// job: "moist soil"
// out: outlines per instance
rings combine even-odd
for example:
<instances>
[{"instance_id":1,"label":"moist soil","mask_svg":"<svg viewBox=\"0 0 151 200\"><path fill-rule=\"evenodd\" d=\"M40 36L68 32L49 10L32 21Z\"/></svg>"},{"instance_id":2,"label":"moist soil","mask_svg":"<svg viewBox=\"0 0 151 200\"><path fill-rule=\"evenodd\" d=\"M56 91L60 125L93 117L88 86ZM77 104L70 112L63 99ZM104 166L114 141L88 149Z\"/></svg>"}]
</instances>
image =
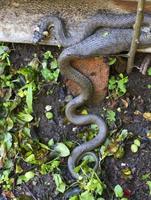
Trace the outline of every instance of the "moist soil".
<instances>
[{"instance_id":1,"label":"moist soil","mask_svg":"<svg viewBox=\"0 0 151 200\"><path fill-rule=\"evenodd\" d=\"M88 107L89 110L99 115L104 106L109 107L115 111L120 107L122 112L117 112L117 121L116 128L120 130L125 129L133 133L133 137L129 139L124 143L125 153L124 157L121 159L116 159L113 157L107 157L102 164L103 177L101 177L107 186L106 200L115 199L117 198L110 195L110 191L118 184L122 185L126 197L131 200L147 200L151 199L149 195L149 189L146 184L146 180L142 180L142 176L151 172L151 140L146 136L151 130L151 122L144 119L141 113L147 112L151 112L151 90L147 88L147 84L151 84L151 77L142 75L138 70L134 70L130 75L126 95L112 102L106 99L102 104L95 106ZM78 132L86 127L77 127L70 123L66 123L64 111L65 106L70 96L70 92L65 87L60 76L59 84L51 84L44 85L43 89L39 92L35 99L34 108L34 113L36 117L40 118L40 123L38 128L33 127L33 137L38 137L41 141L45 142L52 138L56 141L60 141L73 140L77 142L81 141L78 136ZM46 200L60 200L64 198L55 192L55 185L51 175L50 174L43 176L36 176L33 181L14 189L14 191L21 199ZM15 45L9 45L12 50L11 56L11 60L15 67L25 66L33 57L35 53L40 58L46 50L51 50L52 54L57 58L60 52L60 49L53 47L17 44ZM54 115L54 120L47 120L44 114L45 105L51 105ZM141 145L137 153L132 153L130 148L135 138L140 137ZM67 158L64 161L64 167L61 172L62 175L66 182L71 182L71 177L67 169ZM127 166L132 172L131 176L127 178L123 178L122 172L123 166ZM48 90L52 91L51 95L47 95ZM109 131L114 128L109 125ZM26 195L30 197L25 198Z\"/></svg>"}]
</instances>

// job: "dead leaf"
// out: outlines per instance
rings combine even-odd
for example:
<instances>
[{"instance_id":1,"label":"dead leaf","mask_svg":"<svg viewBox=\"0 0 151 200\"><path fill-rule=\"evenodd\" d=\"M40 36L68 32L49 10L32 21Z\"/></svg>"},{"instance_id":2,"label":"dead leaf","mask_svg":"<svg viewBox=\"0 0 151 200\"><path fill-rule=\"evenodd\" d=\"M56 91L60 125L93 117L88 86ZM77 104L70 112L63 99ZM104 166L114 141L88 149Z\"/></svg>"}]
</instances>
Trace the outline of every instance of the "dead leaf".
<instances>
[{"instance_id":1,"label":"dead leaf","mask_svg":"<svg viewBox=\"0 0 151 200\"><path fill-rule=\"evenodd\" d=\"M145 112L143 115L143 116L146 120L151 121L151 113L149 112Z\"/></svg>"},{"instance_id":2,"label":"dead leaf","mask_svg":"<svg viewBox=\"0 0 151 200\"><path fill-rule=\"evenodd\" d=\"M137 109L134 113L134 115L142 115L142 113L138 110Z\"/></svg>"},{"instance_id":3,"label":"dead leaf","mask_svg":"<svg viewBox=\"0 0 151 200\"><path fill-rule=\"evenodd\" d=\"M3 191L3 193L2 193L5 197L13 199L15 198L14 194L10 191Z\"/></svg>"},{"instance_id":4,"label":"dead leaf","mask_svg":"<svg viewBox=\"0 0 151 200\"><path fill-rule=\"evenodd\" d=\"M148 132L147 134L147 138L151 139L151 132Z\"/></svg>"},{"instance_id":5,"label":"dead leaf","mask_svg":"<svg viewBox=\"0 0 151 200\"><path fill-rule=\"evenodd\" d=\"M121 99L122 102L125 108L128 108L129 105L128 101L124 100L126 99Z\"/></svg>"}]
</instances>

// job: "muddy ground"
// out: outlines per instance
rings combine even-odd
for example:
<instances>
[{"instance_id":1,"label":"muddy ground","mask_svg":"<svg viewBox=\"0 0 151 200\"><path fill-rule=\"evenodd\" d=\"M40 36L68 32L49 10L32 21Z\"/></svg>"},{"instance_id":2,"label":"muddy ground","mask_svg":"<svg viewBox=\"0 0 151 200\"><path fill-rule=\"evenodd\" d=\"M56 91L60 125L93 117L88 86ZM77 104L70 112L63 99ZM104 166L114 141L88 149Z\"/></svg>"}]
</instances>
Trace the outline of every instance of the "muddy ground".
<instances>
[{"instance_id":1,"label":"muddy ground","mask_svg":"<svg viewBox=\"0 0 151 200\"><path fill-rule=\"evenodd\" d=\"M99 115L102 110L103 106L108 106L114 110L120 107L122 112L118 112L117 121L117 129L127 129L133 133L133 137L125 142L125 156L119 160L112 157L106 158L102 165L103 175L103 179L109 189L106 193L106 200L115 199L117 198L110 196L110 191L115 185L119 184L123 186L125 195L131 200L147 200L151 199L146 181L142 181L142 176L151 172L151 140L147 138L147 134L151 129L151 122L144 119L142 115L135 112L138 111L141 113L147 112L151 112L151 90L147 89L147 85L151 83L151 77L141 75L136 69L129 77L127 93L123 98L119 98L112 106L108 99L96 107L90 107L88 108ZM36 116L41 118L39 127L33 130L34 137L39 137L42 141L46 141L52 137L56 141L74 140L79 141L77 134L81 127L77 128L76 131L71 131L75 126L69 123L65 125L64 121L65 117L63 109L66 103L66 97L69 93L63 84L60 77L60 82L57 84L52 84L46 85L38 95L35 101L34 108ZM64 198L55 193L55 186L51 175L44 175L46 176L37 177L29 183L19 188L15 188L14 190L16 194L25 194L33 195L32 199L47 200L59 200ZM35 53L41 58L43 52L50 49L56 58L60 51L58 48L49 47L43 46L37 47L30 45L10 45L13 50L11 54L11 59L15 67L25 66L33 57ZM138 152L134 154L131 152L130 147L136 136L140 136L141 140L141 146ZM43 114L44 109L47 104L52 105L54 116L54 120L48 121ZM124 179L121 172L124 165L130 168L132 172L131 177ZM65 180L69 182L71 179L70 175L65 170L61 172ZM52 95L47 95L47 90L51 88L53 92ZM126 109L122 99L128 101L128 106ZM66 169L66 160L64 168ZM26 199L21 197L20 197L20 199ZM110 130L113 127L109 127Z\"/></svg>"}]
</instances>

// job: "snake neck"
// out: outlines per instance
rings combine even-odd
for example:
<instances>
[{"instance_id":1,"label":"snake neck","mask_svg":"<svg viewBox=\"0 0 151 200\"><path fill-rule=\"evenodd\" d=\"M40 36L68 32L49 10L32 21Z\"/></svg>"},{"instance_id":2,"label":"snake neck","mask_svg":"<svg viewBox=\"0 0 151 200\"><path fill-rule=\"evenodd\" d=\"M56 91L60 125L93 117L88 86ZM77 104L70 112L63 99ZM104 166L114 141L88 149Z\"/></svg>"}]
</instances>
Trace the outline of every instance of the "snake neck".
<instances>
[{"instance_id":1,"label":"snake neck","mask_svg":"<svg viewBox=\"0 0 151 200\"><path fill-rule=\"evenodd\" d=\"M72 80L78 84L80 86L81 90L81 94L79 99L78 100L78 106L76 101L76 107L77 107L81 105L87 101L88 99L92 97L94 90L93 85L90 79L83 74L72 66L71 61L72 61L78 57L78 56L68 54L63 52L59 57L58 61L59 63L61 74L66 78ZM71 51L70 53L72 54ZM66 50L65 52L67 52Z\"/></svg>"}]
</instances>

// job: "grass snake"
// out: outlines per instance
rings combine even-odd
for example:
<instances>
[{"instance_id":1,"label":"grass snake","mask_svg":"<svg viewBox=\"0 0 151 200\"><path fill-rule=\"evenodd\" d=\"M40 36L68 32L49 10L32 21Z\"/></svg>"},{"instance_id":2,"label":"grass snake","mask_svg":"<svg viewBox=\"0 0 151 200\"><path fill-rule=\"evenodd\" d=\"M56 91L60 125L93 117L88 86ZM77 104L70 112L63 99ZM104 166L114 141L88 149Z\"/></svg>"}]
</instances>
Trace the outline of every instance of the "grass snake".
<instances>
[{"instance_id":1,"label":"grass snake","mask_svg":"<svg viewBox=\"0 0 151 200\"><path fill-rule=\"evenodd\" d=\"M98 165L98 161L94 154L89 151L91 151L102 144L106 137L107 132L107 128L105 123L103 119L97 116L92 114L84 115L77 115L76 110L79 106L83 105L88 99L93 98L93 87L92 83L88 78L73 67L71 61L76 58L81 58L90 56L105 55L114 54L129 50L131 42L133 30L132 28L135 21L135 14L97 14L79 25L76 30L76 37L74 37L65 31L62 21L58 18L54 16L49 16L41 20L38 26L39 28L34 33L33 40L34 44L40 41L44 38L43 32L48 29L49 26L54 26L54 31L56 39L58 40L63 47L66 47L59 56L58 61L60 65L61 74L67 78L75 81L81 88L81 94L69 102L66 107L66 115L69 121L76 125L97 124L99 132L93 139L76 147L72 152L68 160L68 167L70 172L75 179L79 179L79 174L75 173L74 169L80 159L86 154L90 154L95 158L96 162L95 169ZM151 44L151 39L150 34L142 31L140 39L140 45L147 45ZM145 15L144 21L144 25L148 26L150 25L151 15ZM107 27L109 28L102 28Z\"/></svg>"}]
</instances>

